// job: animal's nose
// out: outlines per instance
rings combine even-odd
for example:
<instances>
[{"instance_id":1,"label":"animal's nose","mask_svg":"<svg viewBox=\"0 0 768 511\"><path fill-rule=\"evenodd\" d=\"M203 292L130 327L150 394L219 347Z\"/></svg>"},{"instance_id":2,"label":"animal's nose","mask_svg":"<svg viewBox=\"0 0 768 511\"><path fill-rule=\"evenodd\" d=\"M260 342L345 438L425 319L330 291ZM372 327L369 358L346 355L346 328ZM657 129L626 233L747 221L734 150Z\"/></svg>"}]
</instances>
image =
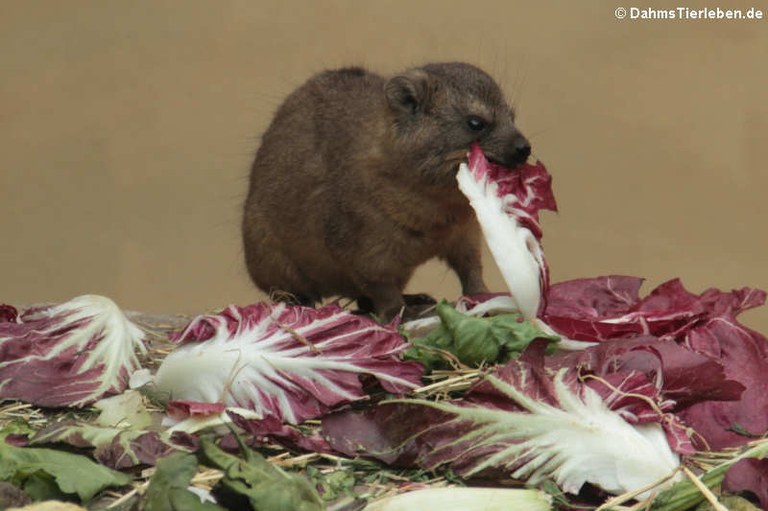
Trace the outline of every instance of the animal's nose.
<instances>
[{"instance_id":1,"label":"animal's nose","mask_svg":"<svg viewBox=\"0 0 768 511\"><path fill-rule=\"evenodd\" d=\"M526 162L531 153L531 148L530 144L526 138L522 136L518 136L513 144L514 152L514 158L517 162L519 164Z\"/></svg>"},{"instance_id":2,"label":"animal's nose","mask_svg":"<svg viewBox=\"0 0 768 511\"><path fill-rule=\"evenodd\" d=\"M531 147L529 142L524 136L517 134L508 146L504 154L503 163L508 167L513 168L521 164L526 162L531 153Z\"/></svg>"}]
</instances>

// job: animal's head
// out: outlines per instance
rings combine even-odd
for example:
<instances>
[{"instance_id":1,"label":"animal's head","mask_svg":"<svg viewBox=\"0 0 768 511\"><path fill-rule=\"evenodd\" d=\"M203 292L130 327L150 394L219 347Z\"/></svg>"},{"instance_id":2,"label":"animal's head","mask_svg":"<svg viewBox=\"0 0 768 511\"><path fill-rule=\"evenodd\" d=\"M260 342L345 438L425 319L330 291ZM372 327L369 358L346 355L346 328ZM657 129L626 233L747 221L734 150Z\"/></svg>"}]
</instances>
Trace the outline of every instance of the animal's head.
<instances>
[{"instance_id":1,"label":"animal's head","mask_svg":"<svg viewBox=\"0 0 768 511\"><path fill-rule=\"evenodd\" d=\"M409 70L390 78L384 87L388 104L394 116L393 141L398 150L410 155L418 162L418 170L425 182L452 186L459 163L464 161L472 143L477 141L490 161L511 169L526 161L531 151L530 142L516 129L514 111L507 103L499 86L487 73L472 65L464 63L439 63Z\"/></svg>"}]
</instances>

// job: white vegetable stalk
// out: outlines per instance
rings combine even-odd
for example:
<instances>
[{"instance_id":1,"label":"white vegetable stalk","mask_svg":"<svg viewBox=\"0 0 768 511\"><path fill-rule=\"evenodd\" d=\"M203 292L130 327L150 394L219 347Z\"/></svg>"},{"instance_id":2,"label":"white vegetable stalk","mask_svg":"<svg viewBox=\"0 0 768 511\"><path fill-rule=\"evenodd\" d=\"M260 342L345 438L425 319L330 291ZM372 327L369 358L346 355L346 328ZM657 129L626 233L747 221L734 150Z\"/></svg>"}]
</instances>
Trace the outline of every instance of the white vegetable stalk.
<instances>
[{"instance_id":1,"label":"white vegetable stalk","mask_svg":"<svg viewBox=\"0 0 768 511\"><path fill-rule=\"evenodd\" d=\"M376 501L366 506L363 511L402 511L425 510L454 511L505 511L514 510L537 511L548 511L552 509L550 496L538 490L530 489L508 489L451 487L452 488L430 488L404 493Z\"/></svg>"},{"instance_id":2,"label":"white vegetable stalk","mask_svg":"<svg viewBox=\"0 0 768 511\"><path fill-rule=\"evenodd\" d=\"M479 182L474 178L466 163L462 163L459 168L457 178L460 189L469 200L475 212L490 251L520 312L528 319L536 318L541 302L542 284L542 269L545 263L542 249L539 242L529 229L522 227L515 218L505 214L503 200L497 195L497 184L483 176Z\"/></svg>"}]
</instances>

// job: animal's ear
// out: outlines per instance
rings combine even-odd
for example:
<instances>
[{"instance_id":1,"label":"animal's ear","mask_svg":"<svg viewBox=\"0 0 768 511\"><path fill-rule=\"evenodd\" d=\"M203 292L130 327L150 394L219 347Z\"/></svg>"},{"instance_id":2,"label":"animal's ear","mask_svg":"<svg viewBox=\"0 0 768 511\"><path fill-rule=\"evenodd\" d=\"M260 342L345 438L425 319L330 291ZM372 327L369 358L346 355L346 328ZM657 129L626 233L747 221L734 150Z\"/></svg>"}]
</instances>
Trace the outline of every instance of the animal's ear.
<instances>
[{"instance_id":1,"label":"animal's ear","mask_svg":"<svg viewBox=\"0 0 768 511\"><path fill-rule=\"evenodd\" d=\"M395 111L410 114L416 114L427 110L435 90L435 85L433 79L424 71L419 69L415 69L393 77L385 84L385 93L390 107Z\"/></svg>"}]
</instances>

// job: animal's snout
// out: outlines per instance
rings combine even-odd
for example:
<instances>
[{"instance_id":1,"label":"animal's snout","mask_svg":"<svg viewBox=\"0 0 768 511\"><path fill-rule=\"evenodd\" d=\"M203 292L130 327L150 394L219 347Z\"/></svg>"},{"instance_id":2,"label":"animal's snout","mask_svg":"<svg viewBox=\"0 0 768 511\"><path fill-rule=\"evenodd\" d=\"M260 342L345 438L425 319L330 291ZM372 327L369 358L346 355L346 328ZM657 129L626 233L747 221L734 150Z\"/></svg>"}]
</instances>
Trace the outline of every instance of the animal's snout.
<instances>
[{"instance_id":1,"label":"animal's snout","mask_svg":"<svg viewBox=\"0 0 768 511\"><path fill-rule=\"evenodd\" d=\"M529 142L523 135L517 134L513 140L507 154L505 155L505 159L508 166L513 167L526 162L531 153L531 147Z\"/></svg>"},{"instance_id":2,"label":"animal's snout","mask_svg":"<svg viewBox=\"0 0 768 511\"><path fill-rule=\"evenodd\" d=\"M531 146L528 140L521 134L516 132L511 139L507 139L499 151L494 153L493 149L487 152L489 160L508 169L512 169L526 162L531 153Z\"/></svg>"}]
</instances>

